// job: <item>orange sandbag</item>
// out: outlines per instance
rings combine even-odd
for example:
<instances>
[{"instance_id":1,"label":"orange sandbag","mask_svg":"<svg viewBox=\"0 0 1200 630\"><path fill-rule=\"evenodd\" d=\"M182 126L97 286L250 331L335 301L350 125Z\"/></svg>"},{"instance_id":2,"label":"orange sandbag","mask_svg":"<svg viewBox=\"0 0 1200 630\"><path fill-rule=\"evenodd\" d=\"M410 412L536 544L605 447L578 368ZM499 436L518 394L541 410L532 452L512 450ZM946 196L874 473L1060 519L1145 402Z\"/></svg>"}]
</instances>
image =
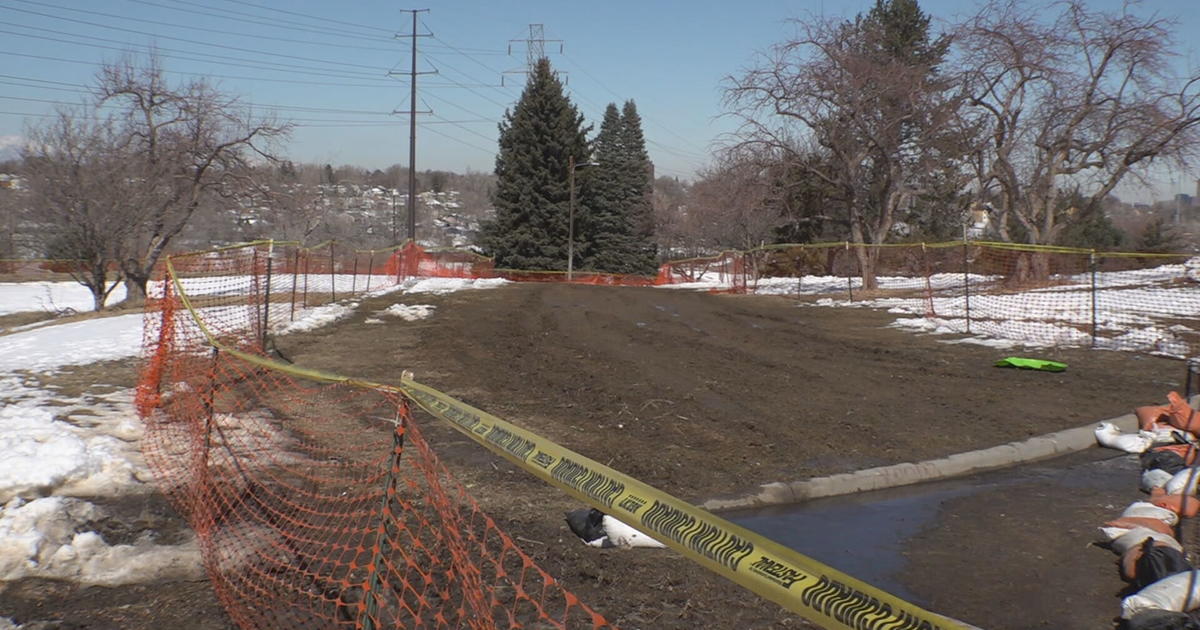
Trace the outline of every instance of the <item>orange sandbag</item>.
<instances>
[{"instance_id":1,"label":"orange sandbag","mask_svg":"<svg viewBox=\"0 0 1200 630\"><path fill-rule=\"evenodd\" d=\"M1115 520L1105 523L1103 527L1109 527L1127 529L1131 529L1135 527L1144 527L1165 534L1175 536L1174 528L1160 519L1143 517L1122 517Z\"/></svg>"},{"instance_id":2,"label":"orange sandbag","mask_svg":"<svg viewBox=\"0 0 1200 630\"><path fill-rule=\"evenodd\" d=\"M1142 557L1142 545L1135 545L1127 550L1121 557L1119 561L1119 572L1122 579L1127 582L1132 582L1136 577L1136 567L1137 561ZM1153 546L1170 547L1163 543L1155 542Z\"/></svg>"},{"instance_id":3,"label":"orange sandbag","mask_svg":"<svg viewBox=\"0 0 1200 630\"><path fill-rule=\"evenodd\" d=\"M1190 445L1186 444L1171 444L1173 445L1155 446L1148 450L1155 451L1162 450L1174 452L1183 458L1185 465L1191 466L1197 458L1197 450Z\"/></svg>"},{"instance_id":4,"label":"orange sandbag","mask_svg":"<svg viewBox=\"0 0 1200 630\"><path fill-rule=\"evenodd\" d=\"M1161 488L1153 488L1150 494L1150 502L1157 506L1170 510L1182 516L1191 517L1195 516L1200 510L1200 497L1192 495L1169 495Z\"/></svg>"},{"instance_id":5,"label":"orange sandbag","mask_svg":"<svg viewBox=\"0 0 1200 630\"><path fill-rule=\"evenodd\" d=\"M1168 421L1171 425L1183 430L1195 433L1200 432L1200 413L1193 409L1177 392L1171 391L1168 395L1169 406Z\"/></svg>"},{"instance_id":6,"label":"orange sandbag","mask_svg":"<svg viewBox=\"0 0 1200 630\"><path fill-rule=\"evenodd\" d=\"M1142 430L1152 431L1157 423L1167 423L1168 418L1170 411L1170 406L1142 406L1134 409L1134 412L1138 420L1139 428Z\"/></svg>"}]
</instances>

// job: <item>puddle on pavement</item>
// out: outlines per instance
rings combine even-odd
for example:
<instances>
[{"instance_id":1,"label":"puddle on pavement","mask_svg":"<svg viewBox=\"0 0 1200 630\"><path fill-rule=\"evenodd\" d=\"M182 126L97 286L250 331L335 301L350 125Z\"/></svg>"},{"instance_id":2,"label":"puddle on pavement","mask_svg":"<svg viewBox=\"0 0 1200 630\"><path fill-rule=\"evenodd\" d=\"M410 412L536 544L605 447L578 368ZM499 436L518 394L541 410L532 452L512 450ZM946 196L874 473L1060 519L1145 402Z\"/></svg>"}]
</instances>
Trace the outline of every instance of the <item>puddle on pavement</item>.
<instances>
[{"instance_id":1,"label":"puddle on pavement","mask_svg":"<svg viewBox=\"0 0 1200 630\"><path fill-rule=\"evenodd\" d=\"M1017 483L1041 482L1066 494L1081 487L1112 488L1119 496L1128 496L1130 488L1136 488L1140 468L1136 457L1097 448L1043 462L955 479L843 496L817 499L802 504L723 513L722 517L768 537L858 579L919 605L929 605L906 588L900 580L906 561L904 552L907 541L926 527L936 526L941 506L946 501L968 495L983 494Z\"/></svg>"}]
</instances>

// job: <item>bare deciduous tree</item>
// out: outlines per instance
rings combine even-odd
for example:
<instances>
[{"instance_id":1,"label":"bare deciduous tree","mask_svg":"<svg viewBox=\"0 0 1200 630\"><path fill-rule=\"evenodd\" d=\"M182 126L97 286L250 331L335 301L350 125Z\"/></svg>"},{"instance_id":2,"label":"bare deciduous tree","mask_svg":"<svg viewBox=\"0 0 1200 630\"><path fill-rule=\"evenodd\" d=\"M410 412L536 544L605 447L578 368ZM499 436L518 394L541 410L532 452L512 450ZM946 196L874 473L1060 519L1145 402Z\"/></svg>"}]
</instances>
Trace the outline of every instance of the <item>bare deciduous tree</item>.
<instances>
[{"instance_id":1,"label":"bare deciduous tree","mask_svg":"<svg viewBox=\"0 0 1200 630\"><path fill-rule=\"evenodd\" d=\"M92 292L95 310L103 308L108 296L125 277L114 264L122 254L122 246L137 228L137 217L127 209L144 201L127 143L123 142L110 121L93 118L89 109L62 109L50 122L27 133L27 143L22 150L22 175L27 189L25 223L35 242L28 244L47 257L70 259L68 269L73 277Z\"/></svg>"},{"instance_id":2,"label":"bare deciduous tree","mask_svg":"<svg viewBox=\"0 0 1200 630\"><path fill-rule=\"evenodd\" d=\"M774 228L779 222L778 215L765 207L771 187L769 174L759 161L726 156L724 160L702 171L699 178L688 191L686 212L679 227L685 240L695 250L718 251L722 249L750 249L770 240Z\"/></svg>"},{"instance_id":3,"label":"bare deciduous tree","mask_svg":"<svg viewBox=\"0 0 1200 630\"><path fill-rule=\"evenodd\" d=\"M993 1L961 29L961 48L971 106L968 115L983 133L974 161L980 196L994 204L1002 239L1054 245L1072 216L1089 216L1125 177L1140 178L1151 164L1192 158L1200 147L1200 69L1190 69L1184 78L1173 77L1171 22L1153 17L1140 17L1128 10L1110 13L1089 10L1081 1L1062 3L1056 19L1046 20L1045 7ZM1072 209L1070 198L1086 207Z\"/></svg>"},{"instance_id":4,"label":"bare deciduous tree","mask_svg":"<svg viewBox=\"0 0 1200 630\"><path fill-rule=\"evenodd\" d=\"M124 241L119 261L127 290L127 301L141 301L154 268L173 238L182 231L207 195L229 196L240 188L253 160L275 161L269 143L288 134L290 125L254 115L234 98L221 93L201 78L176 86L168 84L157 58L153 53L141 64L130 58L103 66L98 74L97 103L119 109L112 122L144 191L141 204L127 206L123 211L134 217L137 229Z\"/></svg>"},{"instance_id":5,"label":"bare deciduous tree","mask_svg":"<svg viewBox=\"0 0 1200 630\"><path fill-rule=\"evenodd\" d=\"M908 43L928 49L924 54L896 54L895 30L889 30L873 13L854 22L817 19L797 21L798 37L774 47L758 66L729 81L725 103L743 122L732 149L774 153L786 159L789 169L815 178L829 189L832 201L845 216L850 241L860 245L886 242L899 210L906 208L923 189L923 175L953 163L959 142L955 131L961 102L951 81L934 71L945 43ZM865 287L874 288L878 248L858 247L856 252ZM902 3L928 26L912 3ZM876 11L884 11L894 3L880 3Z\"/></svg>"}]
</instances>

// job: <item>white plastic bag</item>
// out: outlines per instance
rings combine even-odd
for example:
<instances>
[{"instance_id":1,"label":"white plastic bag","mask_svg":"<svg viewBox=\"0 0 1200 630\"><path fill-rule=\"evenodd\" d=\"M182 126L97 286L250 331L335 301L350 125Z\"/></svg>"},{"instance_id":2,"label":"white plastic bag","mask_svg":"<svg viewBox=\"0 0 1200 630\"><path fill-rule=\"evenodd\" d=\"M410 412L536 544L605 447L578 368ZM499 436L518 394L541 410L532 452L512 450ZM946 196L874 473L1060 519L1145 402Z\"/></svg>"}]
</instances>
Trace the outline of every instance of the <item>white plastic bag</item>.
<instances>
[{"instance_id":1,"label":"white plastic bag","mask_svg":"<svg viewBox=\"0 0 1200 630\"><path fill-rule=\"evenodd\" d=\"M1184 612L1200 607L1200 574L1196 571L1186 571L1162 579L1146 587L1136 594L1125 598L1122 602L1122 618L1127 619L1140 612L1154 609ZM1191 585L1190 598L1188 591ZM1184 610L1185 601L1188 607Z\"/></svg>"},{"instance_id":2,"label":"white plastic bag","mask_svg":"<svg viewBox=\"0 0 1200 630\"><path fill-rule=\"evenodd\" d=\"M626 548L638 547L663 548L664 544L609 515L605 515L603 519L603 526L606 538L614 546Z\"/></svg>"},{"instance_id":3,"label":"white plastic bag","mask_svg":"<svg viewBox=\"0 0 1200 630\"><path fill-rule=\"evenodd\" d=\"M1166 508L1160 507L1149 502L1141 501L1131 503L1121 514L1122 517L1134 517L1155 518L1161 520L1169 525L1174 525L1179 521L1179 516L1174 512Z\"/></svg>"},{"instance_id":4,"label":"white plastic bag","mask_svg":"<svg viewBox=\"0 0 1200 630\"><path fill-rule=\"evenodd\" d=\"M1142 474L1140 487L1143 491L1148 492L1155 488L1160 488L1165 486L1174 476L1170 473L1160 469L1147 469Z\"/></svg>"},{"instance_id":5,"label":"white plastic bag","mask_svg":"<svg viewBox=\"0 0 1200 630\"><path fill-rule=\"evenodd\" d=\"M1135 527L1111 540L1111 548L1119 554L1124 554L1128 549L1142 544L1146 538L1153 538L1156 542L1160 542L1179 551L1183 551L1182 545L1173 537L1144 527ZM1120 528L1100 528L1104 530L1115 530ZM1106 534L1110 532L1101 532Z\"/></svg>"},{"instance_id":6,"label":"white plastic bag","mask_svg":"<svg viewBox=\"0 0 1200 630\"><path fill-rule=\"evenodd\" d=\"M1147 432L1140 432L1136 434L1124 434L1113 424L1109 422L1101 422L1094 431L1097 441L1103 446L1120 450L1129 453L1141 453L1147 450L1154 442L1154 434Z\"/></svg>"},{"instance_id":7,"label":"white plastic bag","mask_svg":"<svg viewBox=\"0 0 1200 630\"><path fill-rule=\"evenodd\" d=\"M1200 483L1200 469L1193 467L1189 467L1183 469L1178 472L1165 484L1164 489L1168 494L1187 494L1192 495L1196 494L1197 484Z\"/></svg>"}]
</instances>

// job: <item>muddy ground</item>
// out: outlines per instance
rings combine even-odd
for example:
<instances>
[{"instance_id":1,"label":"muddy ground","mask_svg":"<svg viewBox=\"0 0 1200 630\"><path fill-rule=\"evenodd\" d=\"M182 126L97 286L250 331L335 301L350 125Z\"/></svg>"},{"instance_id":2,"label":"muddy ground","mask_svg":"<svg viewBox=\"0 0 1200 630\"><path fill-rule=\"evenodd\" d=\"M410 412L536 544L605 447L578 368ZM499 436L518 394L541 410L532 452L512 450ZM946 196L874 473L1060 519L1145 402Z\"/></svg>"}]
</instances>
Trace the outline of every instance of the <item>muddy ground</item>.
<instances>
[{"instance_id":1,"label":"muddy ground","mask_svg":"<svg viewBox=\"0 0 1200 630\"><path fill-rule=\"evenodd\" d=\"M805 478L983 448L1126 413L1134 406L1163 400L1168 390L1182 388L1182 362L1122 353L1084 350L1007 352L889 329L890 314L871 310L798 306L794 300L762 296L731 296L658 289L522 284L446 295L387 296L368 301L352 319L316 332L279 338L278 348L297 364L392 383L404 368L414 371L417 379L682 498L697 501L749 491L764 482ZM941 611L991 629L1108 627L1118 609L1120 584L1107 552L1087 548L1095 526L1113 515L1113 502L1134 500L1135 479L1127 486L1096 497L1066 489L1080 504L1064 507L1051 490L1016 491L996 505L970 505L970 498L946 502L944 519L911 543L909 577L915 591ZM473 488L477 499L545 569L618 626L634 628L806 628L795 616L699 569L671 550L595 550L581 545L566 528L560 514L580 505L423 415L426 435L448 467ZM69 628L225 627L202 584L156 585L143 599L182 597L194 614L177 618L168 606L122 604L130 589L45 589L48 601L37 587L0 585L0 614L17 620L56 619ZM363 319L394 303L436 305L429 320L364 326ZM993 362L1010 353L1067 361L1071 368L1060 374L994 368ZM1042 501L1033 516L1015 524L1003 517L1032 500ZM115 626L109 600L125 615ZM1058 595L1031 598L1029 587Z\"/></svg>"}]
</instances>

